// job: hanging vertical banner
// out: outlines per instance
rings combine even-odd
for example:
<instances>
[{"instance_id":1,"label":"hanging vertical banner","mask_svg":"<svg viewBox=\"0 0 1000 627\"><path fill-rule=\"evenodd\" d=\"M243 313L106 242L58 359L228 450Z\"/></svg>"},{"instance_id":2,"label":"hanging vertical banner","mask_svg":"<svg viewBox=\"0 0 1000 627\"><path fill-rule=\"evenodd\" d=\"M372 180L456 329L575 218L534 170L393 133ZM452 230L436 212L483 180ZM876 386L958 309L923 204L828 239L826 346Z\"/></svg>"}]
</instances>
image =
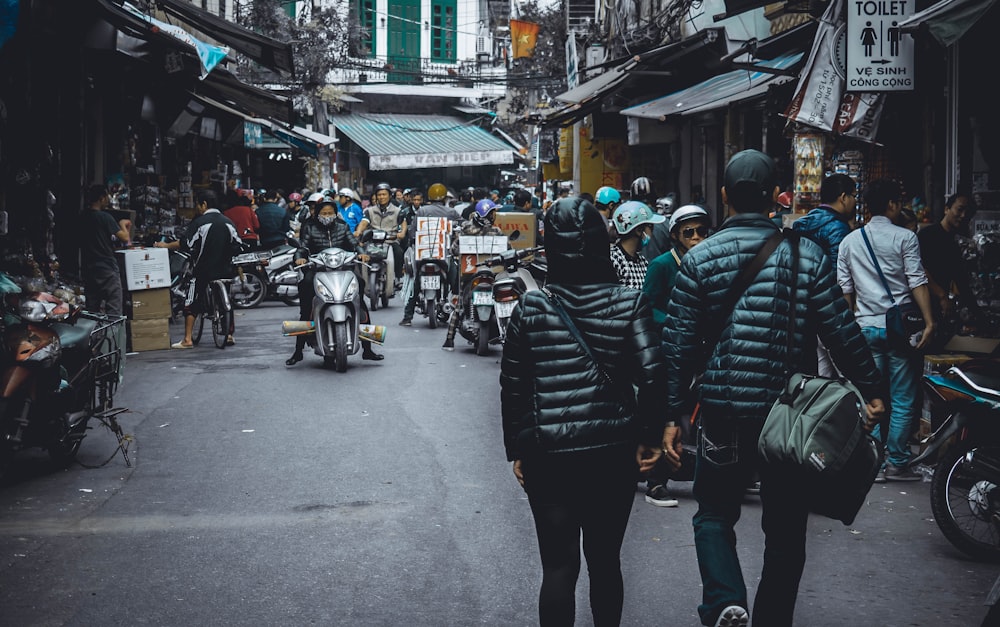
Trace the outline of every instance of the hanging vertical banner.
<instances>
[{"instance_id":1,"label":"hanging vertical banner","mask_svg":"<svg viewBox=\"0 0 1000 627\"><path fill-rule=\"evenodd\" d=\"M874 143L884 98L881 94L846 92L846 25L844 19L845 0L833 0L821 19L807 63L800 76L795 93L783 116L790 120L828 131Z\"/></svg>"},{"instance_id":2,"label":"hanging vertical banner","mask_svg":"<svg viewBox=\"0 0 1000 627\"><path fill-rule=\"evenodd\" d=\"M539 28L539 24L518 20L511 20L510 23L512 54L513 59L524 58L529 58L533 56L536 45Z\"/></svg>"},{"instance_id":3,"label":"hanging vertical banner","mask_svg":"<svg viewBox=\"0 0 1000 627\"><path fill-rule=\"evenodd\" d=\"M579 85L579 81L578 58L574 34L570 33L566 42L566 64L568 89L573 89Z\"/></svg>"}]
</instances>

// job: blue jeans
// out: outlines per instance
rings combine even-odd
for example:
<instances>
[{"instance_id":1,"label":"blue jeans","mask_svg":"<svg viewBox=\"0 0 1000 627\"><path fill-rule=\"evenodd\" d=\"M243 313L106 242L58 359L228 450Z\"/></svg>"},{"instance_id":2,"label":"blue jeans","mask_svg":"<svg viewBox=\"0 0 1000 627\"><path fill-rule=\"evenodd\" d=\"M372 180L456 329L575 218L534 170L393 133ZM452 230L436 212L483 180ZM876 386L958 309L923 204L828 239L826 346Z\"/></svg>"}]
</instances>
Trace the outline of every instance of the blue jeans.
<instances>
[{"instance_id":1,"label":"blue jeans","mask_svg":"<svg viewBox=\"0 0 1000 627\"><path fill-rule=\"evenodd\" d=\"M865 327L861 329L871 349L876 365L888 387L888 398L883 399L890 408L887 437L882 436L882 425L877 426L873 432L875 438L885 442L888 452L888 462L897 467L903 467L909 462L911 455L908 443L916 410L916 402L920 376L919 361L914 355L906 355L888 344L885 328Z\"/></svg>"},{"instance_id":2,"label":"blue jeans","mask_svg":"<svg viewBox=\"0 0 1000 627\"><path fill-rule=\"evenodd\" d=\"M694 490L699 507L693 519L697 557L703 585L703 600L698 610L703 625L713 625L724 608L733 605L749 608L746 588L736 548L737 540L734 528L740 517L744 493L756 470L760 471L762 518L761 525L765 535L764 564L753 607L754 624L766 627L791 627L799 583L805 562L806 529L808 513L798 475L758 465L757 443L762 425L761 420L745 419L738 422L737 457L729 465L718 466L705 459L700 449L696 464ZM716 443L727 441L725 435L711 439Z\"/></svg>"}]
</instances>

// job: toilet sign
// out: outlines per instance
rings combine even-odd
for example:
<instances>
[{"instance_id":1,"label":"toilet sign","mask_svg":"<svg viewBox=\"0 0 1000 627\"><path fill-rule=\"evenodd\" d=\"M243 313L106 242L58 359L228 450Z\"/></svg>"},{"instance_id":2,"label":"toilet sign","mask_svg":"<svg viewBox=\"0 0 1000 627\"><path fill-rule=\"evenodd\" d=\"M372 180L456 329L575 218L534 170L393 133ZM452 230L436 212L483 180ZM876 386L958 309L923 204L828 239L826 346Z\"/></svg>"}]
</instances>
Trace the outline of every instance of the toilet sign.
<instances>
[{"instance_id":1,"label":"toilet sign","mask_svg":"<svg viewBox=\"0 0 1000 627\"><path fill-rule=\"evenodd\" d=\"M908 91L914 89L914 42L910 35L901 31L898 25L915 12L915 0L847 0L847 28L842 40L837 42L837 57L846 54L846 91L882 92L887 91Z\"/></svg>"}]
</instances>

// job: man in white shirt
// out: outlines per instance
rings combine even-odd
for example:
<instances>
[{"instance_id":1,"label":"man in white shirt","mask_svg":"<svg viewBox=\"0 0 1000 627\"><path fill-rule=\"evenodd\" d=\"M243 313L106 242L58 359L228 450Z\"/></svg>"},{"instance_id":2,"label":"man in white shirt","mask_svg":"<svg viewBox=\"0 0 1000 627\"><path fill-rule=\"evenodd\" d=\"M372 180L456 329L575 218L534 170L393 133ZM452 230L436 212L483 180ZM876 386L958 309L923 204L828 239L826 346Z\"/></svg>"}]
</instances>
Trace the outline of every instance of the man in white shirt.
<instances>
[{"instance_id":1,"label":"man in white shirt","mask_svg":"<svg viewBox=\"0 0 1000 627\"><path fill-rule=\"evenodd\" d=\"M864 195L865 204L872 216L867 225L848 234L840 244L837 267L838 281L873 354L877 366L888 383L891 408L886 442L888 457L884 472L884 480L903 481L921 480L920 476L907 467L911 454L908 444L913 419L916 414L916 403L921 367L919 351L930 342L934 329L927 278L921 263L919 246L916 234L893 223L902 208L900 185L894 181L878 180L869 184ZM915 351L904 351L889 345L886 333L886 313L894 302L899 305L912 300L917 304L926 322L924 331ZM892 301L876 269L873 255L877 260L892 296ZM872 433L877 438L882 438L880 425Z\"/></svg>"}]
</instances>

